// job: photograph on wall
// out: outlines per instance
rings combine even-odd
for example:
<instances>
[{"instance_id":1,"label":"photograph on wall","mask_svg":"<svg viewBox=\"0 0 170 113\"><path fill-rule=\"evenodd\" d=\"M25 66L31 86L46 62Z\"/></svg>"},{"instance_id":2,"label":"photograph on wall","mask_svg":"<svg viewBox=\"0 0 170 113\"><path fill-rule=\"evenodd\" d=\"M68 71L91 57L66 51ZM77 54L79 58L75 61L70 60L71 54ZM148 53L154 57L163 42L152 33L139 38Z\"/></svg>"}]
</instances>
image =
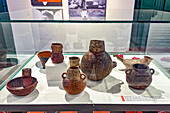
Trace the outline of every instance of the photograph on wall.
<instances>
[{"instance_id":1,"label":"photograph on wall","mask_svg":"<svg viewBox=\"0 0 170 113\"><path fill-rule=\"evenodd\" d=\"M62 13L62 9L57 8L62 6L62 0L31 0L31 2L33 9L33 17L34 19L47 20L62 20L63 18Z\"/></svg>"},{"instance_id":2,"label":"photograph on wall","mask_svg":"<svg viewBox=\"0 0 170 113\"><path fill-rule=\"evenodd\" d=\"M69 8L69 19L72 20L105 20L106 14L106 0L68 0Z\"/></svg>"},{"instance_id":3,"label":"photograph on wall","mask_svg":"<svg viewBox=\"0 0 170 113\"><path fill-rule=\"evenodd\" d=\"M54 6L62 6L62 0L31 0L32 7L33 6L41 7Z\"/></svg>"}]
</instances>

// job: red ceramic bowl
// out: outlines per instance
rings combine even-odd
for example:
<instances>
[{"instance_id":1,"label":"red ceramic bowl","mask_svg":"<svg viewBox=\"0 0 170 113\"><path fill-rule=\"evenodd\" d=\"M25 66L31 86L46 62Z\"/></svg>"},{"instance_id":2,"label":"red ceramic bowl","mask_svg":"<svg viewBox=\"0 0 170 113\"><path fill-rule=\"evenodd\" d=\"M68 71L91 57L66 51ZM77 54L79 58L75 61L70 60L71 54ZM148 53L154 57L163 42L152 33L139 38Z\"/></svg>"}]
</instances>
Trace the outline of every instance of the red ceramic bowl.
<instances>
[{"instance_id":1,"label":"red ceramic bowl","mask_svg":"<svg viewBox=\"0 0 170 113\"><path fill-rule=\"evenodd\" d=\"M28 77L20 77L13 79L8 82L6 88L7 86L8 91L15 95L20 96L24 96L30 94L35 88L38 82L36 78L30 76Z\"/></svg>"}]
</instances>

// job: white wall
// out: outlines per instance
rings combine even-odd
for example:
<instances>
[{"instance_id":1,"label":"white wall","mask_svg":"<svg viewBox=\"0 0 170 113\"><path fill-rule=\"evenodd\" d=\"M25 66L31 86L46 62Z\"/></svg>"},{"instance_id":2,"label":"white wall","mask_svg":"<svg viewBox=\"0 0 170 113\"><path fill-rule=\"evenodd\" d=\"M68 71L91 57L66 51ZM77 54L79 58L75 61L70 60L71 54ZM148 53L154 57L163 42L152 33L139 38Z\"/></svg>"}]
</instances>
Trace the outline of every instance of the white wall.
<instances>
[{"instance_id":1,"label":"white wall","mask_svg":"<svg viewBox=\"0 0 170 113\"><path fill-rule=\"evenodd\" d=\"M89 24L79 23L43 23L38 25L39 29L40 41L39 46L36 42L36 50L40 51L49 50L50 50L50 46L52 42L61 42L64 46L64 52L84 52L88 51L89 47L89 43L91 39L103 40L105 41L106 49L109 52L123 52L128 51L129 48L130 38L129 38L131 33L130 30L131 24L127 23L122 24L120 23L92 23L94 24L88 23ZM33 31L36 32L38 31Z\"/></svg>"},{"instance_id":2,"label":"white wall","mask_svg":"<svg viewBox=\"0 0 170 113\"><path fill-rule=\"evenodd\" d=\"M33 38L32 29L31 23L11 23L13 34L15 45L16 51L18 54L22 54L29 53L32 51L35 51L34 46L34 42ZM32 14L32 12L30 0L7 0L7 2L10 18L12 20L29 20L33 19Z\"/></svg>"},{"instance_id":3,"label":"white wall","mask_svg":"<svg viewBox=\"0 0 170 113\"><path fill-rule=\"evenodd\" d=\"M109 20L133 20L133 16L134 8L135 0L107 0L106 9L107 7L106 14L106 19Z\"/></svg>"}]
</instances>

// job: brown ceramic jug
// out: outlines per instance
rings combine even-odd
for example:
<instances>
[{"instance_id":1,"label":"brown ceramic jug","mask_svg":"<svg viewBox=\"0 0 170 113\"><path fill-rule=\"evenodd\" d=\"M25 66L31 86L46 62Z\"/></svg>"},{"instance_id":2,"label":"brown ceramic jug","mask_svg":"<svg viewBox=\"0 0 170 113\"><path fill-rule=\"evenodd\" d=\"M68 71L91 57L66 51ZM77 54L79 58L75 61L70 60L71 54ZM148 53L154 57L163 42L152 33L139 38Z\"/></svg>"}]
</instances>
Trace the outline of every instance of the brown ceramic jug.
<instances>
[{"instance_id":1,"label":"brown ceramic jug","mask_svg":"<svg viewBox=\"0 0 170 113\"><path fill-rule=\"evenodd\" d=\"M81 74L78 68L79 67L71 67L67 70L67 74L65 71L62 75L63 81L63 86L66 92L72 95L80 94L85 88L86 84L85 78L86 80L86 76L85 74Z\"/></svg>"},{"instance_id":2,"label":"brown ceramic jug","mask_svg":"<svg viewBox=\"0 0 170 113\"><path fill-rule=\"evenodd\" d=\"M128 69L125 71L126 75L126 80L129 86L136 89L144 89L148 87L150 85L152 81L152 76L154 73L155 72L154 69L150 69L147 65L143 64L133 64L132 69Z\"/></svg>"},{"instance_id":3,"label":"brown ceramic jug","mask_svg":"<svg viewBox=\"0 0 170 113\"><path fill-rule=\"evenodd\" d=\"M52 62L58 64L58 63L62 63L64 59L63 52L62 48L63 50L63 45L60 43L53 43L51 44L52 52L52 57L51 55Z\"/></svg>"},{"instance_id":4,"label":"brown ceramic jug","mask_svg":"<svg viewBox=\"0 0 170 113\"><path fill-rule=\"evenodd\" d=\"M116 62L112 62L110 55L105 51L105 48L104 41L100 40L91 40L90 42L89 51L85 53L81 61L80 68L84 74L85 73L87 75L88 79L93 80L95 81L104 79L107 76L111 73L112 69L116 67L117 65L117 63Z\"/></svg>"}]
</instances>

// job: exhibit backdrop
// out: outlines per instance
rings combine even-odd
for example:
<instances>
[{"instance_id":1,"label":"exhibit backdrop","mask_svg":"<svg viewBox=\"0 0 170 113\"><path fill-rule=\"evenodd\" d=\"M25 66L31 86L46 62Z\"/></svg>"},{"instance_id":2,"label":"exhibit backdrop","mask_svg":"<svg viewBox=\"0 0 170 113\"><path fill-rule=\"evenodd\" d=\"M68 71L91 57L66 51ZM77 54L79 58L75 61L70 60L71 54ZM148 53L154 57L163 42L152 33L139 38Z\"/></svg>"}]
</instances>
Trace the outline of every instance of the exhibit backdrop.
<instances>
[{"instance_id":1,"label":"exhibit backdrop","mask_svg":"<svg viewBox=\"0 0 170 113\"><path fill-rule=\"evenodd\" d=\"M106 14L106 0L68 0L69 10L69 16L70 18L68 19L75 20L105 20Z\"/></svg>"},{"instance_id":2,"label":"exhibit backdrop","mask_svg":"<svg viewBox=\"0 0 170 113\"><path fill-rule=\"evenodd\" d=\"M105 40L106 50L108 52L124 52L129 50L129 45L131 33L131 28L132 24L130 23L125 24L117 23L108 24L104 23L89 24L77 23L42 23L38 23L35 22L31 23L11 23L12 27L12 31L14 36L14 40L16 48L17 53L25 54L25 51L37 51L50 50L50 44L53 42L59 42L63 43L64 47L64 52L87 52L90 40L95 39ZM42 18L41 12L36 9L49 9L54 6L40 7L34 6L31 4L31 0L7 0L10 17L13 20L33 20L37 19ZM109 0L105 1L107 5L106 10L106 20L133 20L134 0ZM63 10L63 19L65 20L69 19L69 0L62 0L62 5L61 9ZM79 8L86 10L87 8Z\"/></svg>"}]
</instances>

